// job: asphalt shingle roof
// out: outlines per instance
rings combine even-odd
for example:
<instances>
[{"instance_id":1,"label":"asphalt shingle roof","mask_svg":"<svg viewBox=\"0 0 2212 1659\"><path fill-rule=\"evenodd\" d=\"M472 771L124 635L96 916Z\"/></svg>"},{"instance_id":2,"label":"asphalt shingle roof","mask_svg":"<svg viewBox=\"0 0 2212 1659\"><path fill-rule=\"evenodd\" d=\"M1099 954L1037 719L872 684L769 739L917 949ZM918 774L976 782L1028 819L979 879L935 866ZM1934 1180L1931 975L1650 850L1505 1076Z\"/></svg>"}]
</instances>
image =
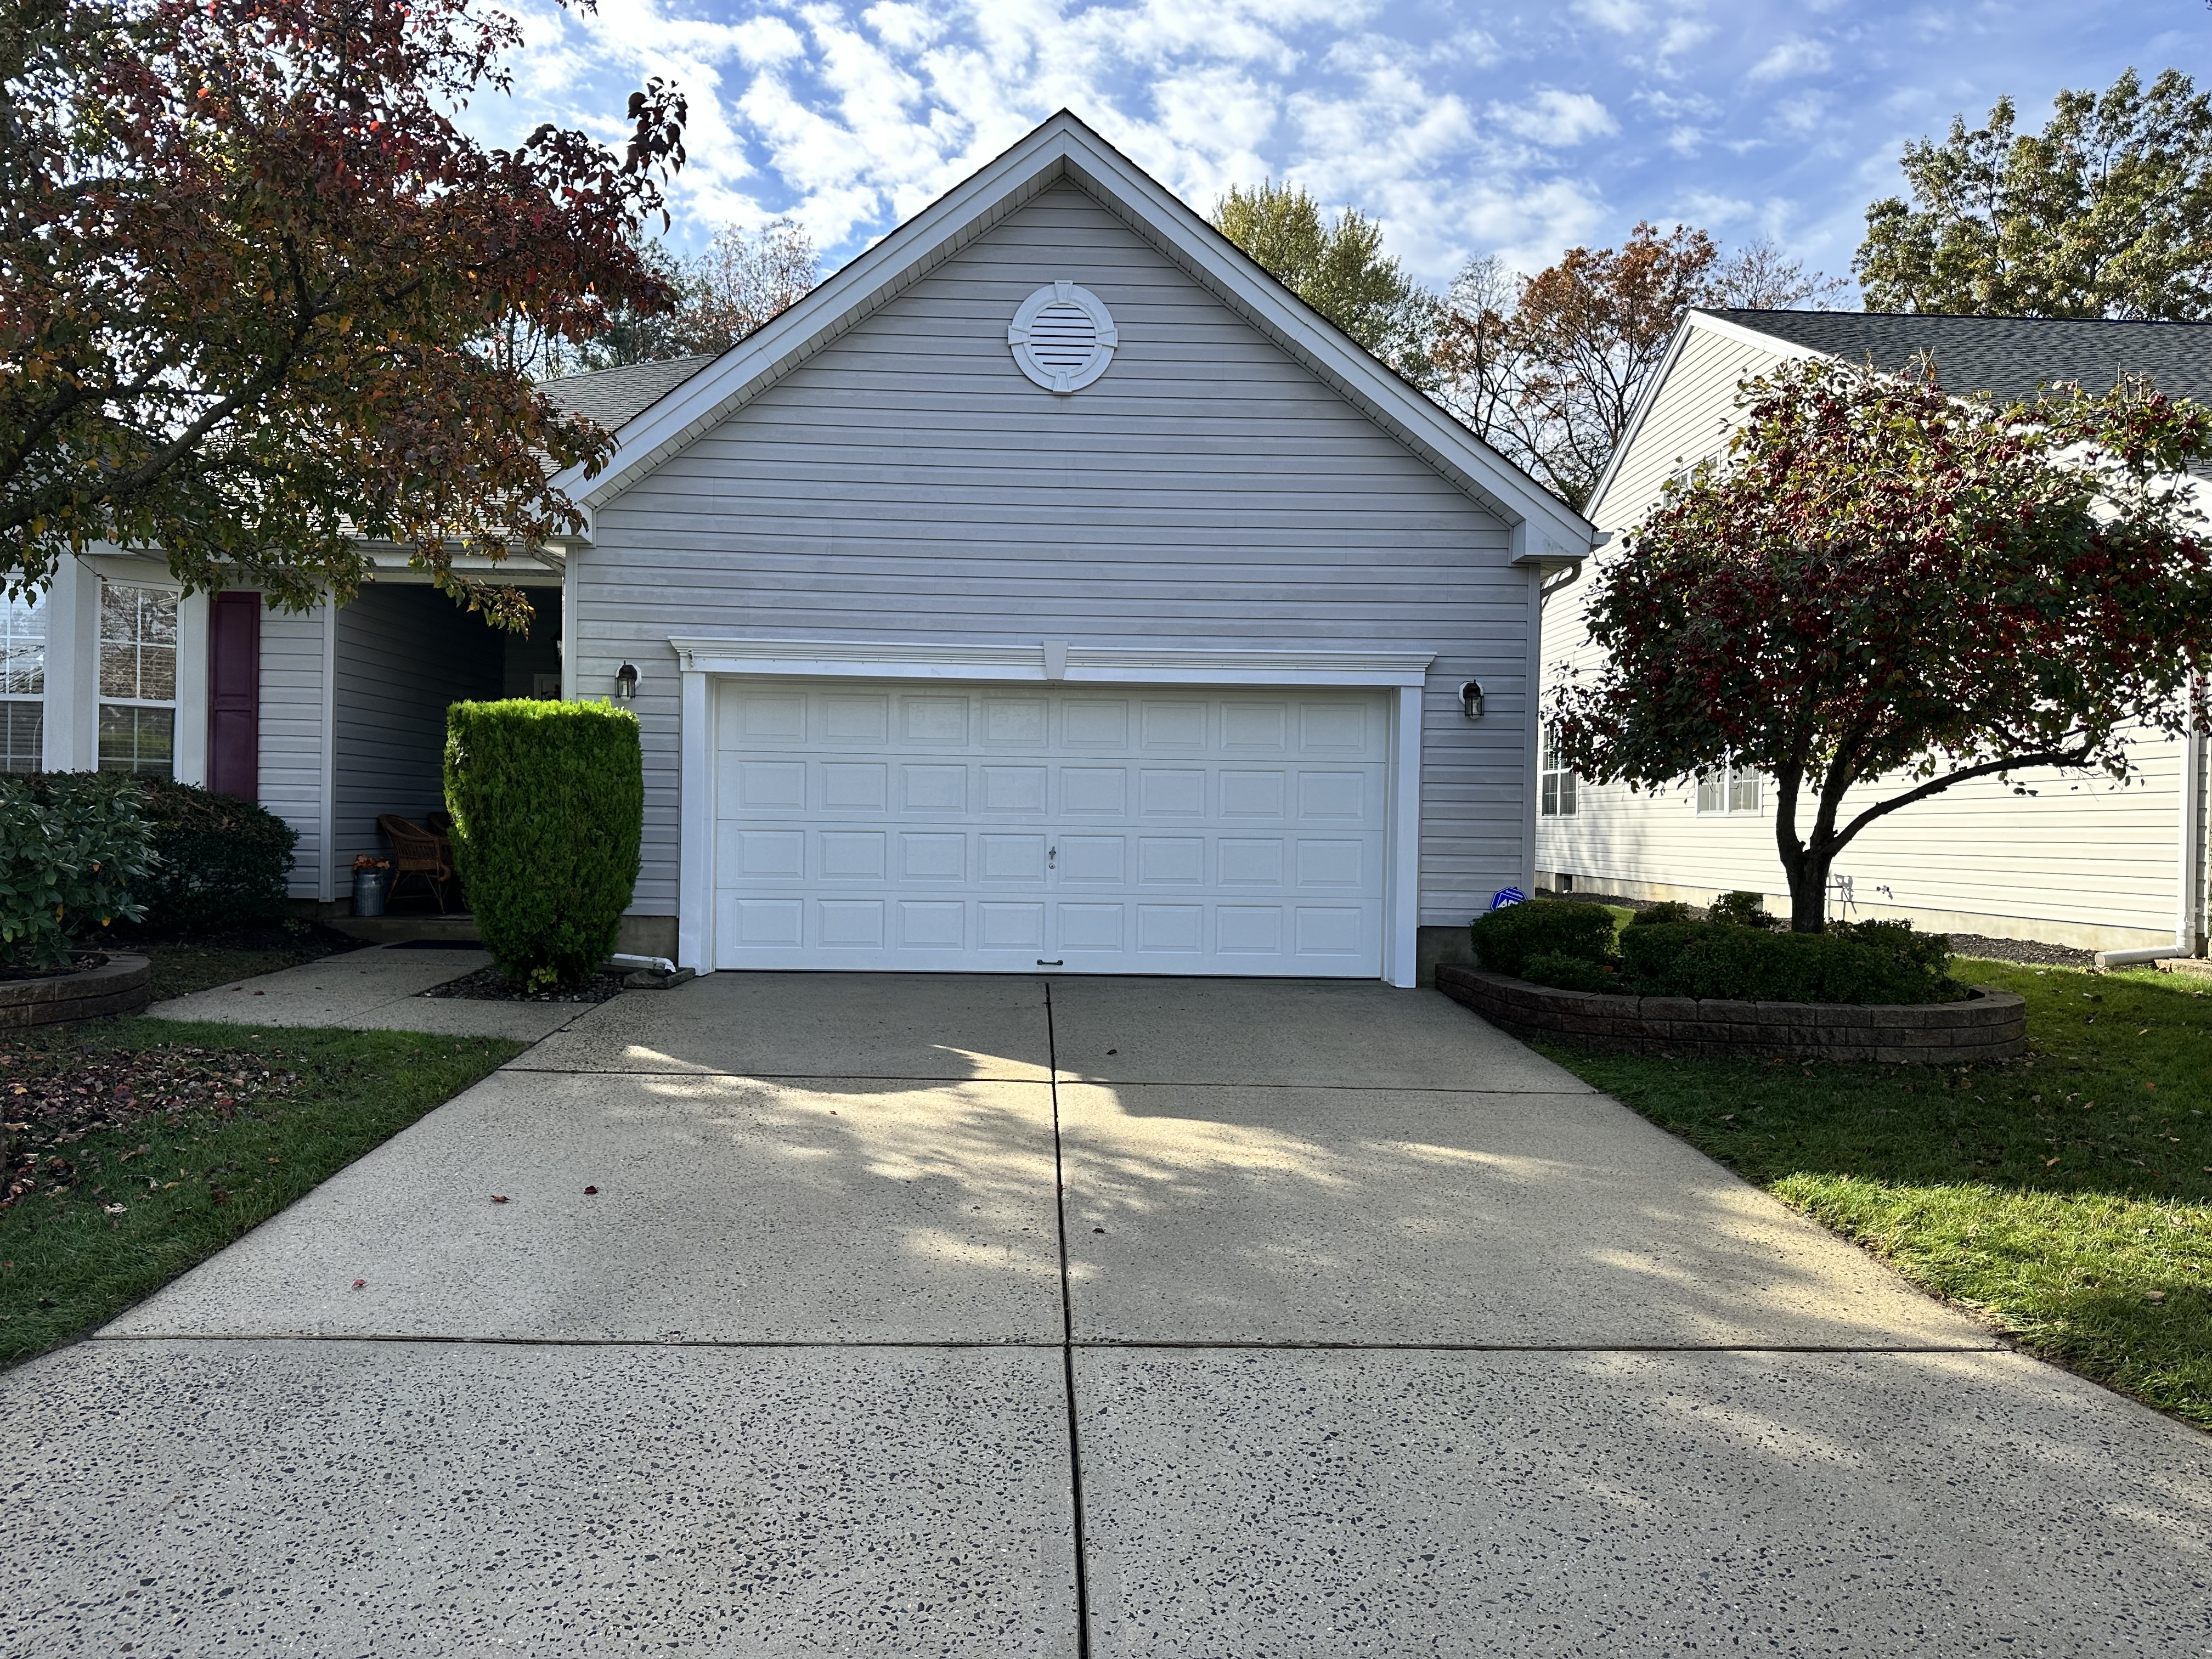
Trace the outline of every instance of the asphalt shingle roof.
<instances>
[{"instance_id":1,"label":"asphalt shingle roof","mask_svg":"<svg viewBox=\"0 0 2212 1659\"><path fill-rule=\"evenodd\" d=\"M1856 363L1869 361L1881 369L1900 369L1917 353L1931 355L1943 386L1954 392L1987 392L2002 401L2033 397L2040 385L2074 380L2092 392L2107 389L2119 373L2143 375L2167 393L2212 403L2212 324L1977 316L1727 309L1710 313L1737 325Z\"/></svg>"},{"instance_id":2,"label":"asphalt shingle roof","mask_svg":"<svg viewBox=\"0 0 2212 1659\"><path fill-rule=\"evenodd\" d=\"M541 382L538 388L562 410L580 413L604 428L617 429L669 393L715 359L709 354L650 362L561 377Z\"/></svg>"}]
</instances>

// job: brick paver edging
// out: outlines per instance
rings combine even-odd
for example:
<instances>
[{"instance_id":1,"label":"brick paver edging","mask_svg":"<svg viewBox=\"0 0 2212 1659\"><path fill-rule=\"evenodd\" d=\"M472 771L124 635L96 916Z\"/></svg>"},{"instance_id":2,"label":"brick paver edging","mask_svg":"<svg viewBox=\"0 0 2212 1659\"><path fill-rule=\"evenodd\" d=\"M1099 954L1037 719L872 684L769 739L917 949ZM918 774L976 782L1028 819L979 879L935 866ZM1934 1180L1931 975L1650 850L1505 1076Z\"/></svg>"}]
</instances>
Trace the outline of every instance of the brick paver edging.
<instances>
[{"instance_id":1,"label":"brick paver edging","mask_svg":"<svg viewBox=\"0 0 2212 1659\"><path fill-rule=\"evenodd\" d=\"M2012 1058L2026 1052L2025 1003L2017 993L1974 987L1967 1000L1944 1004L1869 1006L1706 1000L1572 992L1461 966L1445 965L1437 970L1437 988L1518 1036L1542 1036L1596 1049L1690 1057L1758 1055L1920 1065L1956 1064Z\"/></svg>"},{"instance_id":2,"label":"brick paver edging","mask_svg":"<svg viewBox=\"0 0 2212 1659\"><path fill-rule=\"evenodd\" d=\"M137 1013L151 1002L149 958L142 955L112 953L104 965L82 972L45 978L0 981L0 1030L72 1022L106 1015Z\"/></svg>"}]
</instances>

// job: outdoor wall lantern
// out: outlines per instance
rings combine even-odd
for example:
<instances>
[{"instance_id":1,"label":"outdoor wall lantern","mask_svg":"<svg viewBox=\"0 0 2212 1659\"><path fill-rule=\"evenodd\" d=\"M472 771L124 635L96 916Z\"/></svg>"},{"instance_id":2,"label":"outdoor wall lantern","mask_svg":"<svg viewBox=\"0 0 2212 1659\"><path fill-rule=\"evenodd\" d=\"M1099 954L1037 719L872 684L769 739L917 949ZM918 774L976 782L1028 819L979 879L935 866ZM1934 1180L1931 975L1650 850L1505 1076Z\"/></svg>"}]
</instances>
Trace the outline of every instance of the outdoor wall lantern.
<instances>
[{"instance_id":1,"label":"outdoor wall lantern","mask_svg":"<svg viewBox=\"0 0 2212 1659\"><path fill-rule=\"evenodd\" d=\"M1484 690L1478 681L1469 680L1462 684L1459 694L1464 716L1470 720L1481 719L1484 712Z\"/></svg>"},{"instance_id":2,"label":"outdoor wall lantern","mask_svg":"<svg viewBox=\"0 0 2212 1659\"><path fill-rule=\"evenodd\" d=\"M638 668L625 661L619 669L615 678L615 696L617 701L629 702L635 698L640 678Z\"/></svg>"}]
</instances>

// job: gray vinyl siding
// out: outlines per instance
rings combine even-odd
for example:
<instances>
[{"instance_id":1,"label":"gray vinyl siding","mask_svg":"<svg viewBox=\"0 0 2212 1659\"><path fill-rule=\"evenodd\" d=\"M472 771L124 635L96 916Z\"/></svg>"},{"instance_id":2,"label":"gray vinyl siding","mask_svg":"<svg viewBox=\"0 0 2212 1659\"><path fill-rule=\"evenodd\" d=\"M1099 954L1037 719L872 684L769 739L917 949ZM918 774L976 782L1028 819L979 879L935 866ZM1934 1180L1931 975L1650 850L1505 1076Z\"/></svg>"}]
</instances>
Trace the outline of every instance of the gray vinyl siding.
<instances>
[{"instance_id":1,"label":"gray vinyl siding","mask_svg":"<svg viewBox=\"0 0 2212 1659\"><path fill-rule=\"evenodd\" d=\"M2172 938L2176 915L2181 745L2148 732L2140 734L2140 775L2124 789L2100 776L2041 770L2021 775L2029 798L1994 779L1979 780L1902 811L1872 827L1846 850L1835 869L1850 880L1851 915L1912 917L1923 927L2118 948L2156 944ZM1737 888L1781 896L1786 885L1776 846L1771 790L1759 814L1698 815L1689 784L1650 794L1583 782L1577 815L1539 819L1537 867L1572 875L1583 890L1668 889L1698 901ZM1604 493L1592 507L1593 521L1617 537L1593 567L1620 556L1619 533L1644 518L1675 468L1720 452L1733 422L1735 383L1782 359L1734 336L1693 327ZM1583 631L1583 610L1593 577L1553 599L1545 619L1545 674L1593 673L1602 663ZM1844 809L1853 814L1905 786L1879 781L1851 791Z\"/></svg>"},{"instance_id":2,"label":"gray vinyl siding","mask_svg":"<svg viewBox=\"0 0 2212 1659\"><path fill-rule=\"evenodd\" d=\"M357 854L387 852L374 820L392 812L418 822L443 801L442 764L447 708L452 702L501 696L507 649L503 637L430 586L395 585L369 587L337 615L331 867L337 894L349 892L351 864Z\"/></svg>"},{"instance_id":3,"label":"gray vinyl siding","mask_svg":"<svg viewBox=\"0 0 2212 1659\"><path fill-rule=\"evenodd\" d=\"M647 785L645 860L635 910L664 915L676 908L678 680L668 635L1001 643L1435 650L1425 706L1420 878L1423 923L1461 923L1526 871L1528 575L1510 566L1508 529L1253 330L1091 197L1066 185L1045 192L599 510L594 547L571 560L578 695L605 696L623 660L638 665ZM1023 378L1005 342L1013 311L1036 287L1064 277L1091 289L1113 313L1121 343L1104 378L1073 397L1056 398ZM1484 683L1490 712L1479 725L1461 716L1455 690L1468 678Z\"/></svg>"},{"instance_id":4,"label":"gray vinyl siding","mask_svg":"<svg viewBox=\"0 0 2212 1659\"><path fill-rule=\"evenodd\" d=\"M260 620L260 699L258 750L258 797L262 804L299 832L289 890L294 898L319 898L325 857L322 811L327 690L324 682L328 611L320 609L304 614L264 611Z\"/></svg>"}]
</instances>

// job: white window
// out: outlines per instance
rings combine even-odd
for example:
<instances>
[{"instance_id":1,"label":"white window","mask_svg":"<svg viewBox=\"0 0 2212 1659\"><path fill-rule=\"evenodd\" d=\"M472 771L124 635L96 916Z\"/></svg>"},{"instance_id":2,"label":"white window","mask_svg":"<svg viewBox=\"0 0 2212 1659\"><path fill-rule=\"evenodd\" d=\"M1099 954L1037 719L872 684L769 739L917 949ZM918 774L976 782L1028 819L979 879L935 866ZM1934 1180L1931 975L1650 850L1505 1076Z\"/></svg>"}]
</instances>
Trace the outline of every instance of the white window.
<instances>
[{"instance_id":1,"label":"white window","mask_svg":"<svg viewBox=\"0 0 2212 1659\"><path fill-rule=\"evenodd\" d=\"M99 769L164 777L173 776L179 598L174 591L110 583L101 588L99 651Z\"/></svg>"},{"instance_id":2,"label":"white window","mask_svg":"<svg viewBox=\"0 0 2212 1659\"><path fill-rule=\"evenodd\" d=\"M1544 816L1572 816L1577 813L1577 780L1576 773L1560 760L1554 735L1547 729L1543 736L1540 771L1540 811Z\"/></svg>"},{"instance_id":3,"label":"white window","mask_svg":"<svg viewBox=\"0 0 2212 1659\"><path fill-rule=\"evenodd\" d=\"M1697 810L1699 814L1759 813L1762 807L1761 776L1756 771L1737 767L1731 762L1698 778L1697 788Z\"/></svg>"},{"instance_id":4,"label":"white window","mask_svg":"<svg viewBox=\"0 0 2212 1659\"><path fill-rule=\"evenodd\" d=\"M0 599L0 771L13 773L36 772L42 768L46 615L44 599L25 596Z\"/></svg>"}]
</instances>

